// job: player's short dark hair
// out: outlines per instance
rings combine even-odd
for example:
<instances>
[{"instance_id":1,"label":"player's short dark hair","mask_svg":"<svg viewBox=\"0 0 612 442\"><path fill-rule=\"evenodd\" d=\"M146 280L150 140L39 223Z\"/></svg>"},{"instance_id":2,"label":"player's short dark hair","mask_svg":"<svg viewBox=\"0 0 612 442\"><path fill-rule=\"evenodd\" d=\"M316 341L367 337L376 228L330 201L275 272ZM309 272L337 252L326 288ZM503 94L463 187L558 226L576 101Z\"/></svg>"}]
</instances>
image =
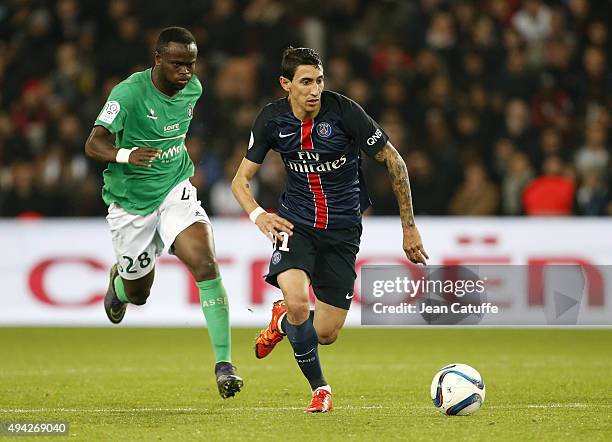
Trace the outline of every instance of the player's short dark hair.
<instances>
[{"instance_id":1,"label":"player's short dark hair","mask_svg":"<svg viewBox=\"0 0 612 442\"><path fill-rule=\"evenodd\" d=\"M181 27L167 27L161 31L158 37L155 48L157 52L161 54L164 50L167 45L171 42L183 44L188 45L192 43L196 44L195 38L191 32L185 28Z\"/></svg>"},{"instance_id":2,"label":"player's short dark hair","mask_svg":"<svg viewBox=\"0 0 612 442\"><path fill-rule=\"evenodd\" d=\"M298 67L301 65L307 65L321 67L322 63L320 55L313 49L309 48L294 48L290 46L284 51L281 66L281 70L282 76L292 81Z\"/></svg>"}]
</instances>

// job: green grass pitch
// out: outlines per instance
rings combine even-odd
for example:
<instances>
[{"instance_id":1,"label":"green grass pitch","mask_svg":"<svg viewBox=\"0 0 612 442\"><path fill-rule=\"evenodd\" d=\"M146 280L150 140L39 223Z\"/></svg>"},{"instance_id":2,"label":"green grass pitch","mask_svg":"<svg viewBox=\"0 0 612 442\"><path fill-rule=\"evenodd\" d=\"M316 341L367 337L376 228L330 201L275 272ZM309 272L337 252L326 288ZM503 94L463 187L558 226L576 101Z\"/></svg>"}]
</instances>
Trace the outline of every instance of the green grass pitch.
<instances>
[{"instance_id":1,"label":"green grass pitch","mask_svg":"<svg viewBox=\"0 0 612 442\"><path fill-rule=\"evenodd\" d=\"M288 343L283 341L266 360L255 360L252 349L253 329L234 329L234 361L245 380L245 389L236 397L224 401L218 396L212 373L213 360L205 329L140 329L119 327L110 329L0 328L0 421L69 421L71 440L233 440L438 440L612 440L612 330L578 329L345 329L336 344L319 349L326 376L334 390L335 411L326 415L303 415L310 391L292 357ZM472 364L483 376L488 390L485 404L475 415L467 417L446 417L435 412L428 395L432 376L442 365L452 362ZM37 437L32 440L61 440L57 437Z\"/></svg>"}]
</instances>

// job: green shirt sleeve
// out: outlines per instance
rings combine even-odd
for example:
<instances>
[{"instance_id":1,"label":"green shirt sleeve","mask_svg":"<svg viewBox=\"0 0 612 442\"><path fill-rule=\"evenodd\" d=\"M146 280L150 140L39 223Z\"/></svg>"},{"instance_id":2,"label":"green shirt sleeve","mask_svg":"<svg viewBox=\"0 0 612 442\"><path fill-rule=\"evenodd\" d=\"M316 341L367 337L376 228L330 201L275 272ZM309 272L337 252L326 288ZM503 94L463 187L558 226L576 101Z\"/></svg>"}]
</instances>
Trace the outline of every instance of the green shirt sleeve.
<instances>
[{"instance_id":1,"label":"green shirt sleeve","mask_svg":"<svg viewBox=\"0 0 612 442\"><path fill-rule=\"evenodd\" d=\"M94 125L102 126L109 130L111 133L116 134L123 130L127 116L131 97L127 86L123 84L119 84L113 88L102 110L95 121Z\"/></svg>"}]
</instances>

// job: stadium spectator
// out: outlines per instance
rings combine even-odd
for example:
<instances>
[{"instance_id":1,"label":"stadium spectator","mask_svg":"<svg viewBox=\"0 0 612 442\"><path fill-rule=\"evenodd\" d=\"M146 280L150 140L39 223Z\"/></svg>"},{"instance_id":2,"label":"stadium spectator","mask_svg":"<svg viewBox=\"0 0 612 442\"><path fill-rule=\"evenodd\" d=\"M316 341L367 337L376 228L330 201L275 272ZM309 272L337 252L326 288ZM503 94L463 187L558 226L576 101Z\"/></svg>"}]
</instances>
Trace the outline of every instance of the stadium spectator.
<instances>
[{"instance_id":1,"label":"stadium spectator","mask_svg":"<svg viewBox=\"0 0 612 442\"><path fill-rule=\"evenodd\" d=\"M534 177L534 172L527 156L521 152L513 151L510 155L507 172L503 178L502 187L502 213L505 215L518 216L523 214L522 205L522 195L524 190L527 185Z\"/></svg>"},{"instance_id":2,"label":"stadium spectator","mask_svg":"<svg viewBox=\"0 0 612 442\"><path fill-rule=\"evenodd\" d=\"M516 98L508 102L505 109L504 120L499 136L511 140L522 151L528 154L533 161L537 156L537 131L532 127L530 114L526 102L520 99Z\"/></svg>"},{"instance_id":3,"label":"stadium spectator","mask_svg":"<svg viewBox=\"0 0 612 442\"><path fill-rule=\"evenodd\" d=\"M428 161L438 176L443 170L445 184L435 202L425 204L423 212L446 214L446 210L437 211L438 199L448 205L469 164L477 162L487 165L487 173L502 190L510 168L509 160L518 152L527 153L529 166L539 175L546 157L553 155L576 164L579 186L585 186L585 172L595 162L605 185L611 177L609 134L612 96L610 5L608 0L490 0L479 2L465 0L389 1L297 2L290 8L278 0L213 0L206 2L183 2L170 8L135 0L112 0L108 2L61 0L56 2L23 0L0 2L0 200L13 199L13 165L28 162L38 188L57 203L55 210L43 209L45 215L103 216L103 204L86 204L93 188L100 187L101 164L93 164L80 152L85 140L82 128L90 126L111 88L132 71L150 65L151 37L168 24L181 24L194 30L201 52L196 65L197 73L204 81L204 91L191 126L199 154L195 180L204 201L222 174L236 144L247 144L255 108L277 97L278 57L285 46L315 46L325 57L327 84L362 103L402 147L402 155L417 160L416 175ZM379 193L373 192L373 214L398 214L382 185ZM372 182L380 179L376 166L364 160L364 172ZM502 139L514 146L506 157L496 149ZM4 210L0 205L0 216L15 216ZM504 196L500 212L506 213ZM269 188L261 182L260 193ZM605 141L591 146L598 137Z\"/></svg>"},{"instance_id":4,"label":"stadium spectator","mask_svg":"<svg viewBox=\"0 0 612 442\"><path fill-rule=\"evenodd\" d=\"M436 174L434 165L431 160L423 150L415 150L408 154L406 158L407 165L410 177L412 194L415 206L415 214L422 215L440 215L445 214L448 203L448 199L446 195L447 181L444 177Z\"/></svg>"},{"instance_id":5,"label":"stadium spectator","mask_svg":"<svg viewBox=\"0 0 612 442\"><path fill-rule=\"evenodd\" d=\"M486 169L480 164L474 163L466 166L464 181L451 200L448 212L452 215L477 216L494 215L497 213L499 201L498 191L495 185L491 182L486 173Z\"/></svg>"},{"instance_id":6,"label":"stadium spectator","mask_svg":"<svg viewBox=\"0 0 612 442\"><path fill-rule=\"evenodd\" d=\"M594 123L586 129L585 140L584 146L577 152L575 160L577 171L582 174L595 171L602 173L607 170L608 166L610 153L606 145L606 130L600 124Z\"/></svg>"},{"instance_id":7,"label":"stadium spectator","mask_svg":"<svg viewBox=\"0 0 612 442\"><path fill-rule=\"evenodd\" d=\"M554 77L547 73L540 75L540 89L533 97L531 101L531 109L533 117L533 125L540 128L554 124L561 117L567 115L571 112L572 104L569 96L567 92L557 87Z\"/></svg>"},{"instance_id":8,"label":"stadium spectator","mask_svg":"<svg viewBox=\"0 0 612 442\"><path fill-rule=\"evenodd\" d=\"M525 51L520 45L519 47L510 49L506 58L505 68L502 72L497 85L498 90L506 99L519 98L523 100L528 100L532 96L536 89L536 84L534 76L532 72L529 68Z\"/></svg>"},{"instance_id":9,"label":"stadium spectator","mask_svg":"<svg viewBox=\"0 0 612 442\"><path fill-rule=\"evenodd\" d=\"M534 179L525 189L523 193L523 209L526 215L541 216L551 216L568 215L572 213L575 185L573 180L564 175L566 166L560 157L556 156L549 156L544 160L543 167L543 175Z\"/></svg>"},{"instance_id":10,"label":"stadium spectator","mask_svg":"<svg viewBox=\"0 0 612 442\"><path fill-rule=\"evenodd\" d=\"M587 106L592 103L603 103L609 106L612 93L612 76L606 65L606 58L602 49L598 47L592 46L584 50L583 61L584 70L579 77L578 89L580 96Z\"/></svg>"},{"instance_id":11,"label":"stadium spectator","mask_svg":"<svg viewBox=\"0 0 612 442\"><path fill-rule=\"evenodd\" d=\"M242 216L243 210L233 196L231 188L232 179L244 155L244 149L242 144L238 144L230 158L223 166L223 176L213 184L210 193L210 207L213 214L220 216ZM256 181L252 186L253 192L257 193L259 185Z\"/></svg>"},{"instance_id":12,"label":"stadium spectator","mask_svg":"<svg viewBox=\"0 0 612 442\"><path fill-rule=\"evenodd\" d=\"M491 163L489 169L494 173L492 175L496 182L501 182L505 175L509 172L511 159L518 149L515 144L510 140L506 138L500 138L495 142L494 151L492 154Z\"/></svg>"},{"instance_id":13,"label":"stadium spectator","mask_svg":"<svg viewBox=\"0 0 612 442\"><path fill-rule=\"evenodd\" d=\"M545 5L539 0L524 0L522 8L513 16L512 21L513 26L517 29L521 36L528 42L538 42L548 37L552 29L552 14L549 7Z\"/></svg>"},{"instance_id":14,"label":"stadium spectator","mask_svg":"<svg viewBox=\"0 0 612 442\"><path fill-rule=\"evenodd\" d=\"M548 127L541 130L539 140L539 148L535 157L535 160L533 164L538 172L542 167L543 159L549 156L558 156L566 160L571 159L570 156L562 139L562 135L560 131L553 127Z\"/></svg>"},{"instance_id":15,"label":"stadium spectator","mask_svg":"<svg viewBox=\"0 0 612 442\"><path fill-rule=\"evenodd\" d=\"M608 211L608 207L610 203L610 194L609 189L602 177L600 170L586 171L582 177L582 183L577 190L576 195L576 211L578 215L589 216L594 216L609 215Z\"/></svg>"},{"instance_id":16,"label":"stadium spectator","mask_svg":"<svg viewBox=\"0 0 612 442\"><path fill-rule=\"evenodd\" d=\"M32 163L19 161L13 164L11 169L10 180L8 184L9 188L0 202L2 211L6 216L21 217L37 217L45 215L47 211L45 204L45 199L36 182L35 168Z\"/></svg>"}]
</instances>

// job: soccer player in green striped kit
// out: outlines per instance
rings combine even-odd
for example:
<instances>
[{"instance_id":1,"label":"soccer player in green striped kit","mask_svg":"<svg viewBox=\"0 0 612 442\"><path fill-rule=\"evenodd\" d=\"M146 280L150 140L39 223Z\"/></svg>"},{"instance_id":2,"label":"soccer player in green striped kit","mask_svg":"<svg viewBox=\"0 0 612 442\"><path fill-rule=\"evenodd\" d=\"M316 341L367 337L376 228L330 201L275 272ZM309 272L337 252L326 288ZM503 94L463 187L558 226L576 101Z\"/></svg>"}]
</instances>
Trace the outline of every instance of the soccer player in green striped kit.
<instances>
[{"instance_id":1,"label":"soccer player in green striped kit","mask_svg":"<svg viewBox=\"0 0 612 442\"><path fill-rule=\"evenodd\" d=\"M193 73L198 49L193 35L185 28L173 27L162 30L157 40L154 67L134 74L114 87L96 121L85 146L86 154L93 159L109 163L104 173L103 199L109 207L107 219L111 232L117 263L111 268L109 287L104 300L105 311L110 321L116 324L122 321L128 304L145 305L154 279L154 266L156 257L167 251L177 256L188 268L196 279L212 345L216 356L215 373L220 394L224 398L234 396L242 388L243 380L235 374L231 359L231 342L228 300L216 263L212 230L208 216L197 199L196 190L189 180L195 170L185 146L185 139L193 114L193 110L202 92L201 83Z\"/></svg>"}]
</instances>

